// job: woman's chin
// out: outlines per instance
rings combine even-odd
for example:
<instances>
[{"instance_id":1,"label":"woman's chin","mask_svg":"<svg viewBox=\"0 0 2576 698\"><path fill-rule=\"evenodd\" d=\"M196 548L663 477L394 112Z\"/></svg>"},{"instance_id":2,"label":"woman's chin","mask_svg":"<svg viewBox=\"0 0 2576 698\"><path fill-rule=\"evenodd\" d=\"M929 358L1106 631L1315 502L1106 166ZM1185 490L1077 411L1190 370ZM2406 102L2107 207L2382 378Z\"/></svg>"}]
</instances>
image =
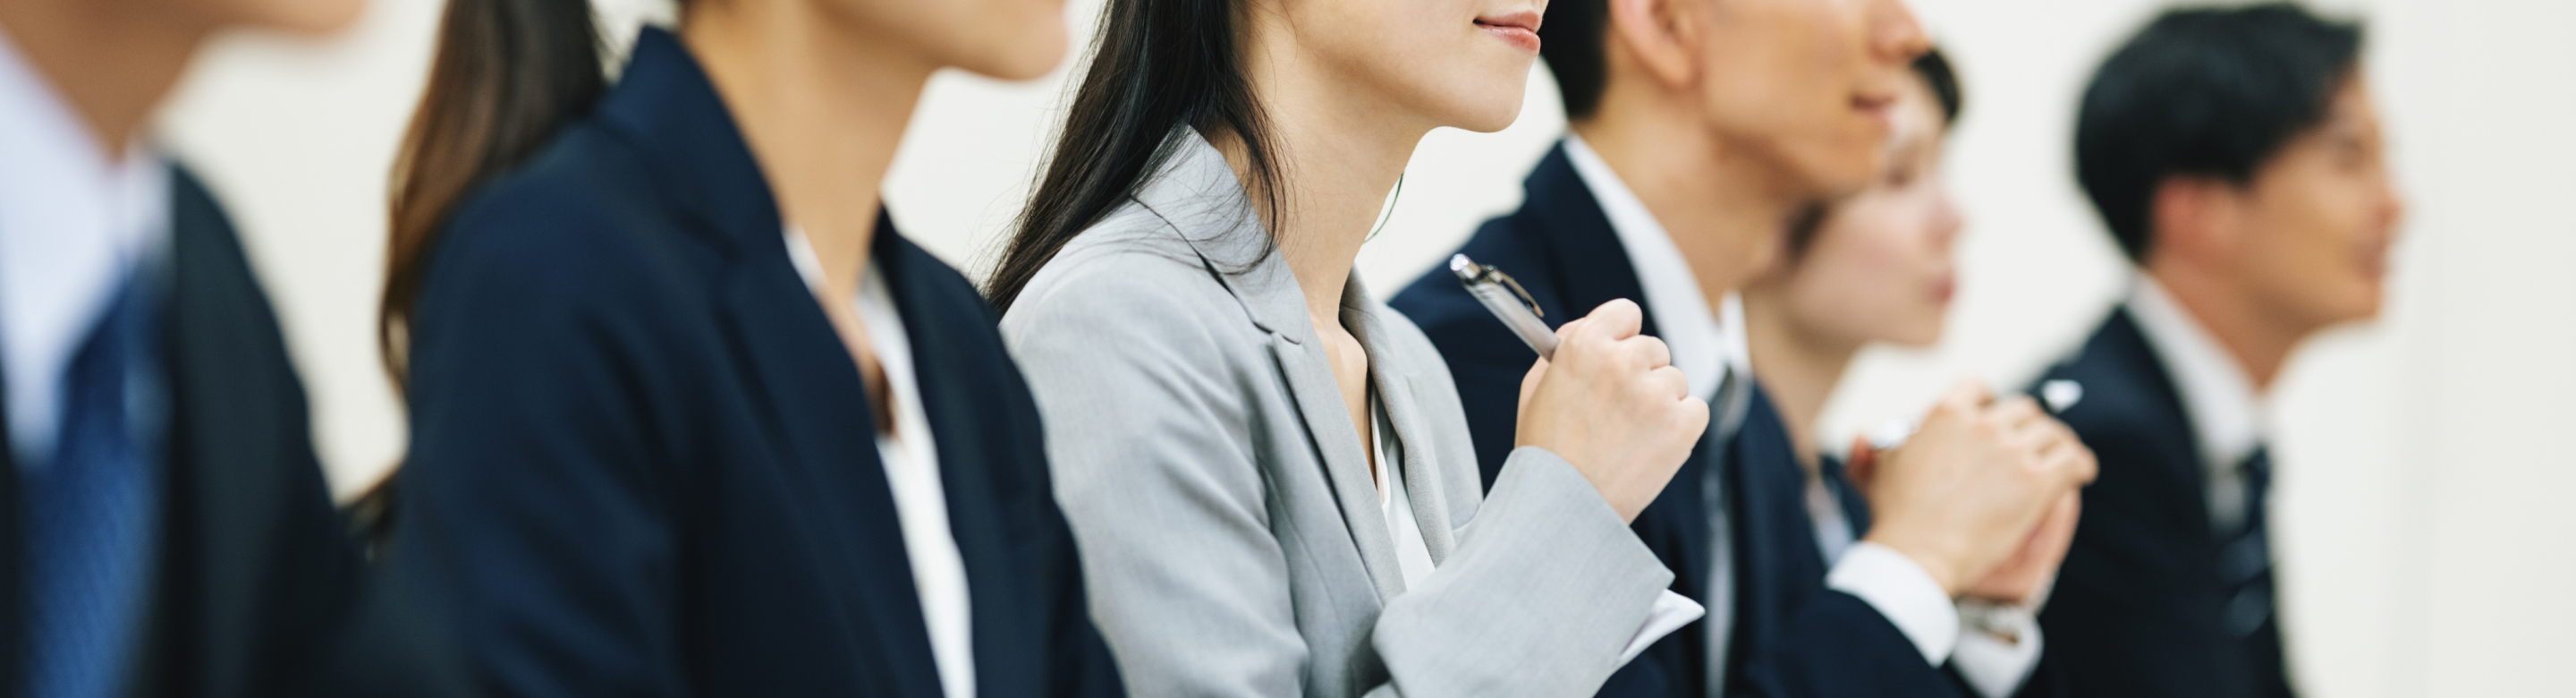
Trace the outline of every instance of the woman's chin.
<instances>
[{"instance_id":1,"label":"woman's chin","mask_svg":"<svg viewBox=\"0 0 2576 698\"><path fill-rule=\"evenodd\" d=\"M970 62L963 62L955 67L986 77L1008 81L1026 81L1043 77L1054 70L1065 61L1067 41L1063 28L1060 24L1045 32L1035 31L1026 32L1024 39L995 47L985 55L977 56Z\"/></svg>"},{"instance_id":2,"label":"woman's chin","mask_svg":"<svg viewBox=\"0 0 2576 698\"><path fill-rule=\"evenodd\" d=\"M1452 119L1445 120L1444 125L1479 133L1493 133L1507 128L1515 122L1521 110L1523 95L1516 85L1511 94L1492 96L1479 100L1460 109Z\"/></svg>"}]
</instances>

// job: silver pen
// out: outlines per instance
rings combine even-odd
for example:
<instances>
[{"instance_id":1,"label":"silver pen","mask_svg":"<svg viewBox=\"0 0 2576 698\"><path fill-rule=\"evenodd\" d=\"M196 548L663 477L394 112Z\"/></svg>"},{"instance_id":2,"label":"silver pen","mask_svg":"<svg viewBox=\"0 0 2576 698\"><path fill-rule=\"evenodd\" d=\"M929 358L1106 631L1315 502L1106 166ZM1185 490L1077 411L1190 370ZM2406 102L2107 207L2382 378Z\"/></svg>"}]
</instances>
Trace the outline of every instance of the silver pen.
<instances>
[{"instance_id":1,"label":"silver pen","mask_svg":"<svg viewBox=\"0 0 2576 698\"><path fill-rule=\"evenodd\" d=\"M1551 358L1558 341L1555 333L1540 319L1543 313L1529 294L1508 275L1493 267L1475 263L1462 253L1453 256L1450 266L1468 292L1491 312L1542 358Z\"/></svg>"}]
</instances>

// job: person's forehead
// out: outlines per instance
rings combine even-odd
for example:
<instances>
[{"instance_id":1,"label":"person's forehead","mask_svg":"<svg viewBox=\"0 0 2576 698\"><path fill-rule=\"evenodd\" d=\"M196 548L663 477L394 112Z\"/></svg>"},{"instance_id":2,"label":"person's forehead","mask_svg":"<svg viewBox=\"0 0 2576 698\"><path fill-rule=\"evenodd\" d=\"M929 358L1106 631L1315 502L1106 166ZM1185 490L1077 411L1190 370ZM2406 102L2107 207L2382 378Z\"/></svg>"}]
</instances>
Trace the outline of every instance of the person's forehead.
<instances>
[{"instance_id":1,"label":"person's forehead","mask_svg":"<svg viewBox=\"0 0 2576 698\"><path fill-rule=\"evenodd\" d=\"M2366 79L2357 69L2337 85L2328 105L2327 126L2349 128L2376 128L2377 114Z\"/></svg>"}]
</instances>

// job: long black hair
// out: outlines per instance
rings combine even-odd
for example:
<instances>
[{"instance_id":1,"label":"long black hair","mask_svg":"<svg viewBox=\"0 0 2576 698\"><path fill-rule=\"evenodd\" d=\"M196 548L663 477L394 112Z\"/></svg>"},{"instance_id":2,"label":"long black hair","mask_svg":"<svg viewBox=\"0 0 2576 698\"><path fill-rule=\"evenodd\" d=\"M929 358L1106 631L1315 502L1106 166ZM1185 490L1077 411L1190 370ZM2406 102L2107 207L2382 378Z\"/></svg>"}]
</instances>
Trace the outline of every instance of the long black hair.
<instances>
[{"instance_id":1,"label":"long black hair","mask_svg":"<svg viewBox=\"0 0 2576 698\"><path fill-rule=\"evenodd\" d=\"M1077 92L1049 164L987 284L986 294L998 308L1007 309L1038 271L1072 239L1124 204L1173 156L1182 140L1174 138L1180 128L1194 128L1215 138L1230 138L1240 145L1248 163L1247 194L1277 222L1279 169L1265 118L1246 77L1237 50L1245 12L1234 0L1110 0L1104 9L1103 28L1095 41L1095 56Z\"/></svg>"}]
</instances>

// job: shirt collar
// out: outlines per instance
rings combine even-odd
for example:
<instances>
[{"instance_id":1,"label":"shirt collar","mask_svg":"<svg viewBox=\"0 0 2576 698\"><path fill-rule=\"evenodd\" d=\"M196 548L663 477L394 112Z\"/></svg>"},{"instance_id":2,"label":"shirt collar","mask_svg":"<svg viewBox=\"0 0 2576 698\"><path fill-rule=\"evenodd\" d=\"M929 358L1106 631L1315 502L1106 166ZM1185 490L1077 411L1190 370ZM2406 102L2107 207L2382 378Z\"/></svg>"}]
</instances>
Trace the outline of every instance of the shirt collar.
<instances>
[{"instance_id":1,"label":"shirt collar","mask_svg":"<svg viewBox=\"0 0 2576 698\"><path fill-rule=\"evenodd\" d=\"M1713 396L1726 370L1750 376L1749 352L1741 325L1741 298L1731 290L1713 313L1702 286L1661 223L1606 162L1577 135L1568 134L1563 145L1571 165L1599 205L1627 253L1645 295L1643 303L1673 355L1672 364L1688 377L1694 395Z\"/></svg>"},{"instance_id":2,"label":"shirt collar","mask_svg":"<svg viewBox=\"0 0 2576 698\"><path fill-rule=\"evenodd\" d=\"M11 442L22 463L40 462L50 455L60 401L61 377L74 353L130 272L167 246L170 185L168 167L143 143L132 144L121 154L104 152L75 112L4 36L0 36L0 152L9 154L0 160L0 373L5 381Z\"/></svg>"},{"instance_id":3,"label":"shirt collar","mask_svg":"<svg viewBox=\"0 0 2576 698\"><path fill-rule=\"evenodd\" d=\"M2172 378L2205 459L2205 468L2230 473L2260 444L2267 430L2263 398L2239 363L2181 306L2150 276L2138 274L2126 306Z\"/></svg>"}]
</instances>

